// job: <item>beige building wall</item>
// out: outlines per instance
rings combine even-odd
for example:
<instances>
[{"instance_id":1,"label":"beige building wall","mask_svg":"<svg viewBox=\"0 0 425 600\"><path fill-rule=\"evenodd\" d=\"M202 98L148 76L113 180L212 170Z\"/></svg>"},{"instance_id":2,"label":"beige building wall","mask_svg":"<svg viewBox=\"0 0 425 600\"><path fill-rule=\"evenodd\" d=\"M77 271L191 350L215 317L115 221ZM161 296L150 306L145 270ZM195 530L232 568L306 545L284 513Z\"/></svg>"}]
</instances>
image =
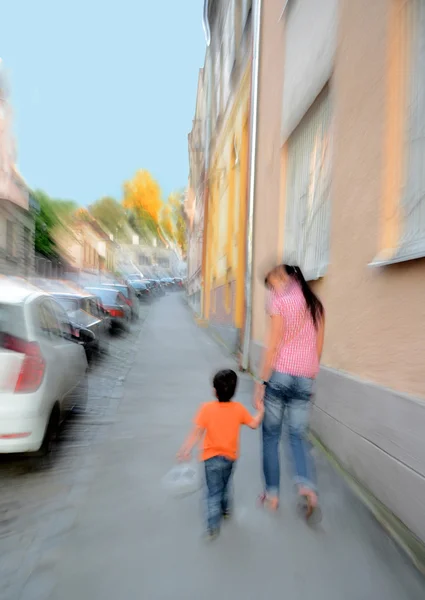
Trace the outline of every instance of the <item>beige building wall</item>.
<instances>
[{"instance_id":1,"label":"beige building wall","mask_svg":"<svg viewBox=\"0 0 425 600\"><path fill-rule=\"evenodd\" d=\"M424 367L425 345L425 263L423 259L378 268L370 265L383 248L383 228L388 209L389 178L397 186L387 159L395 149L389 137L397 115L389 110L394 92L388 86L394 75L394 65L391 61L394 41L393 16L406 4L404 0L339 0L337 7L337 50L330 80L333 132L330 246L330 261L323 277L312 284L325 305L327 320L322 369L318 379L312 421L314 431L351 474L379 499L420 539L425 542L425 387ZM251 366L256 368L265 331L264 290L260 277L264 264L283 257L283 227L285 211L285 136L279 139L285 107L281 90L284 67L285 21L278 22L280 2L264 3L260 91L260 115L254 248L253 342L251 346ZM303 51L308 55L310 48L308 37L302 39ZM399 186L394 193L401 200L402 182ZM397 147L404 146L402 137Z\"/></svg>"},{"instance_id":2,"label":"beige building wall","mask_svg":"<svg viewBox=\"0 0 425 600\"><path fill-rule=\"evenodd\" d=\"M368 266L380 250L380 232L383 215L386 138L387 75L389 48L389 21L391 0L358 0L354 3L341 0L339 50L335 73L335 146L333 174L331 248L331 263L328 274L316 287L324 301L327 313L327 329L323 362L327 365L406 393L425 396L424 358L425 350L425 261L412 261L380 269Z\"/></svg>"},{"instance_id":3,"label":"beige building wall","mask_svg":"<svg viewBox=\"0 0 425 600\"><path fill-rule=\"evenodd\" d=\"M391 11L400 0L355 1L340 0L338 50L333 82L334 102L334 144L330 265L326 276L315 286L326 307L327 321L322 373L319 378L313 422L316 432L353 474L421 539L425 541L425 447L423 432L425 427L425 379L423 375L425 348L425 280L423 259L380 268L369 266L381 249L387 170L388 131L395 116L388 113L390 96L388 82L391 75L389 61L392 39L390 24Z\"/></svg>"}]
</instances>

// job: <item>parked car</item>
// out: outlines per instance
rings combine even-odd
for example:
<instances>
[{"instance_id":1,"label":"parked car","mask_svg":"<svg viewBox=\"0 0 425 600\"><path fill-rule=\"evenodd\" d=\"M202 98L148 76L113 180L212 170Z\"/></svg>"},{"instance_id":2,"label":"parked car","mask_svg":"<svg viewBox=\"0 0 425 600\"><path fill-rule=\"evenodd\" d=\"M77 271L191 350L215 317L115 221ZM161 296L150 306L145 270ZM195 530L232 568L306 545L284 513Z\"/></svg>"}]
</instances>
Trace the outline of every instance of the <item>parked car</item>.
<instances>
[{"instance_id":1,"label":"parked car","mask_svg":"<svg viewBox=\"0 0 425 600\"><path fill-rule=\"evenodd\" d=\"M127 284L117 284L119 283L108 284L104 283L101 287L106 287L109 289L115 289L119 290L124 297L126 302L131 310L131 319L139 319L139 305L137 301L137 296L132 286Z\"/></svg>"},{"instance_id":2,"label":"parked car","mask_svg":"<svg viewBox=\"0 0 425 600\"><path fill-rule=\"evenodd\" d=\"M46 293L30 285L22 285L1 277L0 282L0 453L33 453L37 456L44 456L50 449L61 422L68 411L78 405L84 407L87 400L87 360L82 342L92 339L93 335L89 330L80 329L78 340L73 334L68 316L60 305Z\"/></svg>"},{"instance_id":3,"label":"parked car","mask_svg":"<svg viewBox=\"0 0 425 600\"><path fill-rule=\"evenodd\" d=\"M118 329L127 330L132 317L131 309L126 299L119 289L115 288L102 287L95 288L91 287L86 288L88 292L90 292L100 298L104 310L108 313L110 320L110 325L111 329Z\"/></svg>"},{"instance_id":4,"label":"parked car","mask_svg":"<svg viewBox=\"0 0 425 600\"><path fill-rule=\"evenodd\" d=\"M136 280L131 282L131 287L134 289L137 296L140 301L148 301L151 299L151 295L152 295L150 290L149 287L145 281L136 281Z\"/></svg>"},{"instance_id":5,"label":"parked car","mask_svg":"<svg viewBox=\"0 0 425 600\"><path fill-rule=\"evenodd\" d=\"M152 299L156 296L156 292L155 287L153 280L149 279L145 279L144 282L146 286L150 293L150 295Z\"/></svg>"},{"instance_id":6,"label":"parked car","mask_svg":"<svg viewBox=\"0 0 425 600\"><path fill-rule=\"evenodd\" d=\"M171 291L171 278L162 278L160 281L163 288L165 292L170 291Z\"/></svg>"},{"instance_id":7,"label":"parked car","mask_svg":"<svg viewBox=\"0 0 425 600\"><path fill-rule=\"evenodd\" d=\"M159 297L164 295L164 291L158 279L150 279L146 281L148 281L154 296Z\"/></svg>"},{"instance_id":8,"label":"parked car","mask_svg":"<svg viewBox=\"0 0 425 600\"><path fill-rule=\"evenodd\" d=\"M86 352L88 362L91 362L94 355L105 354L108 352L109 346L110 316L103 308L99 298L89 293L60 293L54 292L50 294L64 309L67 313L73 328L73 333L75 337L79 337L79 330L84 329L91 330L95 337L84 345Z\"/></svg>"},{"instance_id":9,"label":"parked car","mask_svg":"<svg viewBox=\"0 0 425 600\"><path fill-rule=\"evenodd\" d=\"M174 278L174 281L173 281L176 291L182 291L184 286L182 278Z\"/></svg>"},{"instance_id":10,"label":"parked car","mask_svg":"<svg viewBox=\"0 0 425 600\"><path fill-rule=\"evenodd\" d=\"M131 274L127 276L127 279L128 281L139 280L139 281L144 279L142 274Z\"/></svg>"}]
</instances>

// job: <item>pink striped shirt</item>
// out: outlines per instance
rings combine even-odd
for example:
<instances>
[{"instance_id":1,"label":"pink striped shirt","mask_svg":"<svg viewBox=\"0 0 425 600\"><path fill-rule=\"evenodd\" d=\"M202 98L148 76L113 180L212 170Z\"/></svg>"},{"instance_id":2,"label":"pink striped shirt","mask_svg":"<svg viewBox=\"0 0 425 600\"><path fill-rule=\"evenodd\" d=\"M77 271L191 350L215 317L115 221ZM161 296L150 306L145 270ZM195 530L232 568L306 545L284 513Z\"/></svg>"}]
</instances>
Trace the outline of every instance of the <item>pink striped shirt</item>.
<instances>
[{"instance_id":1,"label":"pink striped shirt","mask_svg":"<svg viewBox=\"0 0 425 600\"><path fill-rule=\"evenodd\" d=\"M283 337L277 351L273 367L275 371L301 377L315 378L319 370L319 361L317 351L317 331L305 301L301 288L297 282L293 281L283 290L270 292L268 311L270 315L282 315L284 320L284 330Z\"/></svg>"}]
</instances>

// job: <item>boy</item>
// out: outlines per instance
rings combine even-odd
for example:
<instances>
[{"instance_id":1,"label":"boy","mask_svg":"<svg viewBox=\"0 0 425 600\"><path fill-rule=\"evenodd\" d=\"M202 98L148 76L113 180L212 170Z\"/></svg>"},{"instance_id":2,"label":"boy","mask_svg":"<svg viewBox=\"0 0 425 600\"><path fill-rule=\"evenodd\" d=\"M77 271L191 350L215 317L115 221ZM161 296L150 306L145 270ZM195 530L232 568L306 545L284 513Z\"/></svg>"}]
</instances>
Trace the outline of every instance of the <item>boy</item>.
<instances>
[{"instance_id":1,"label":"boy","mask_svg":"<svg viewBox=\"0 0 425 600\"><path fill-rule=\"evenodd\" d=\"M240 426L245 425L255 430L261 423L264 413L264 408L260 409L254 418L242 404L232 401L236 390L238 377L233 370L222 370L217 373L212 381L217 401L212 401L203 405L196 416L194 428L178 454L179 460L188 460L195 445L203 439L203 445L201 459L204 463L207 489L207 537L212 540L218 535L221 519L230 517L230 497L229 488L232 472L238 455Z\"/></svg>"}]
</instances>

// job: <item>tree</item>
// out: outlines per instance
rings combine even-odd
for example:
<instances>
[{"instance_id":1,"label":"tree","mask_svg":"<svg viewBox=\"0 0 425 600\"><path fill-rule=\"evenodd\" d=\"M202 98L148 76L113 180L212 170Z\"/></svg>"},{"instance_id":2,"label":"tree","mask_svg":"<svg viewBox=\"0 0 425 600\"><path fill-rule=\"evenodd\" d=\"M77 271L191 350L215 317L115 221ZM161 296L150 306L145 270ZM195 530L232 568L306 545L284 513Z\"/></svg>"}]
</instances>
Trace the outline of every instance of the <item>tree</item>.
<instances>
[{"instance_id":1,"label":"tree","mask_svg":"<svg viewBox=\"0 0 425 600\"><path fill-rule=\"evenodd\" d=\"M122 239L123 233L123 229L128 221L126 213L122 205L113 198L109 197L104 197L88 207L92 216L103 225L109 232L113 234L116 239Z\"/></svg>"},{"instance_id":2,"label":"tree","mask_svg":"<svg viewBox=\"0 0 425 600\"><path fill-rule=\"evenodd\" d=\"M149 172L145 170L139 170L131 180L125 182L123 186L124 197L123 202L124 207L133 213L138 229L140 233L150 233L158 237L159 233L158 229L161 210L163 204L161 198L161 192L158 183L154 180Z\"/></svg>"},{"instance_id":3,"label":"tree","mask_svg":"<svg viewBox=\"0 0 425 600\"><path fill-rule=\"evenodd\" d=\"M168 201L168 205L170 208L173 225L173 240L179 247L183 255L185 256L187 251L187 230L184 209L184 193L180 191L170 194Z\"/></svg>"},{"instance_id":4,"label":"tree","mask_svg":"<svg viewBox=\"0 0 425 600\"><path fill-rule=\"evenodd\" d=\"M53 207L55 212L60 220L71 220L79 208L79 205L75 201L71 200L56 199L52 199Z\"/></svg>"},{"instance_id":5,"label":"tree","mask_svg":"<svg viewBox=\"0 0 425 600\"><path fill-rule=\"evenodd\" d=\"M172 219L172 211L170 206L167 203L163 208L161 212L160 221L160 226L166 237L173 241L175 234L174 227Z\"/></svg>"},{"instance_id":6,"label":"tree","mask_svg":"<svg viewBox=\"0 0 425 600\"><path fill-rule=\"evenodd\" d=\"M54 230L63 224L72 220L78 209L78 204L70 200L60 200L51 198L43 190L36 190L32 194L40 206L40 210L35 217L35 251L51 259L55 259L59 258L60 252L53 236Z\"/></svg>"},{"instance_id":7,"label":"tree","mask_svg":"<svg viewBox=\"0 0 425 600\"><path fill-rule=\"evenodd\" d=\"M33 195L39 205L40 209L35 218L35 251L38 253L50 258L58 258L58 250L55 242L52 236L52 231L58 223L58 218L54 208L52 199L44 192L40 190L35 190Z\"/></svg>"}]
</instances>

